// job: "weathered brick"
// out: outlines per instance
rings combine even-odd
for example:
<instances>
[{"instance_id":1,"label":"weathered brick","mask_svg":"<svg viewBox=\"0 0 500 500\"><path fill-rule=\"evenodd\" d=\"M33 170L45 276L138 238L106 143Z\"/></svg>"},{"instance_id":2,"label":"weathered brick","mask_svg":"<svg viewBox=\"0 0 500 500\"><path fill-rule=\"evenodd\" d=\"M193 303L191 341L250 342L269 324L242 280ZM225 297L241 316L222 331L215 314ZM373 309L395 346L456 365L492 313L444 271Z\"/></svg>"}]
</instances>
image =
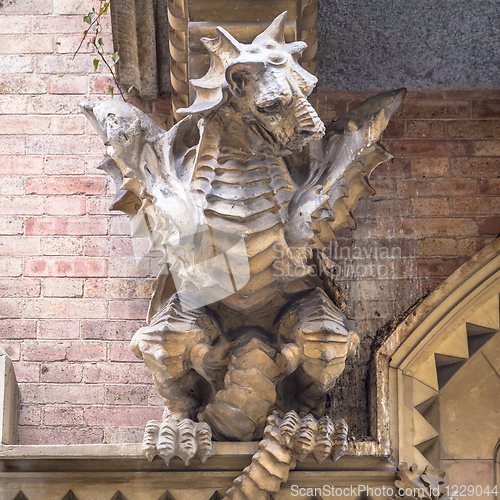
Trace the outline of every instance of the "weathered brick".
<instances>
[{"instance_id":1,"label":"weathered brick","mask_svg":"<svg viewBox=\"0 0 500 500\"><path fill-rule=\"evenodd\" d=\"M0 322L0 337L3 339L25 339L36 338L36 321L28 320L10 320L6 319L1 321Z\"/></svg>"},{"instance_id":2,"label":"weathered brick","mask_svg":"<svg viewBox=\"0 0 500 500\"><path fill-rule=\"evenodd\" d=\"M46 78L42 76L21 75L2 75L2 78L0 82L0 94L42 94L47 92L48 87L48 83Z\"/></svg>"},{"instance_id":3,"label":"weathered brick","mask_svg":"<svg viewBox=\"0 0 500 500\"><path fill-rule=\"evenodd\" d=\"M500 117L500 99L483 99L479 100L472 100L472 117L477 118L496 118Z\"/></svg>"},{"instance_id":4,"label":"weathered brick","mask_svg":"<svg viewBox=\"0 0 500 500\"><path fill-rule=\"evenodd\" d=\"M18 340L8 340L2 339L2 347L5 351L12 361L17 361L20 359L21 351L21 342Z\"/></svg>"},{"instance_id":5,"label":"weathered brick","mask_svg":"<svg viewBox=\"0 0 500 500\"><path fill-rule=\"evenodd\" d=\"M74 135L82 135L85 131L85 127L84 118L81 116L51 116L51 133L55 135L59 134Z\"/></svg>"},{"instance_id":6,"label":"weathered brick","mask_svg":"<svg viewBox=\"0 0 500 500\"><path fill-rule=\"evenodd\" d=\"M108 321L104 322L100 321L90 321L84 320L81 325L81 335L82 339L109 340L126 340L130 341L135 333L140 327L144 326L144 322L124 321Z\"/></svg>"},{"instance_id":7,"label":"weathered brick","mask_svg":"<svg viewBox=\"0 0 500 500\"><path fill-rule=\"evenodd\" d=\"M435 276L448 277L463 264L468 260L464 258L432 259L427 258L425 259L417 259L418 276L432 277Z\"/></svg>"},{"instance_id":8,"label":"weathered brick","mask_svg":"<svg viewBox=\"0 0 500 500\"><path fill-rule=\"evenodd\" d=\"M34 68L34 63L33 56L29 55L3 55L0 59L0 74L7 74L32 73Z\"/></svg>"},{"instance_id":9,"label":"weathered brick","mask_svg":"<svg viewBox=\"0 0 500 500\"><path fill-rule=\"evenodd\" d=\"M104 197L92 197L88 199L87 204L87 209L89 214L94 215L115 215L116 213L111 212L109 209L113 201L114 197L106 196Z\"/></svg>"},{"instance_id":10,"label":"weathered brick","mask_svg":"<svg viewBox=\"0 0 500 500\"><path fill-rule=\"evenodd\" d=\"M43 281L43 296L48 297L81 297L83 294L83 279L57 278L45 278Z\"/></svg>"},{"instance_id":11,"label":"weathered brick","mask_svg":"<svg viewBox=\"0 0 500 500\"><path fill-rule=\"evenodd\" d=\"M479 195L500 195L500 178L493 178L491 179L485 179L479 183Z\"/></svg>"},{"instance_id":12,"label":"weathered brick","mask_svg":"<svg viewBox=\"0 0 500 500\"><path fill-rule=\"evenodd\" d=\"M40 241L38 237L4 236L0 241L0 255L8 256L9 255L21 256L30 255L39 255L40 251Z\"/></svg>"},{"instance_id":13,"label":"weathered brick","mask_svg":"<svg viewBox=\"0 0 500 500\"><path fill-rule=\"evenodd\" d=\"M451 138L461 138L480 139L500 137L500 121L496 120L458 120L454 121L447 122L447 136Z\"/></svg>"},{"instance_id":14,"label":"weathered brick","mask_svg":"<svg viewBox=\"0 0 500 500\"><path fill-rule=\"evenodd\" d=\"M459 215L465 216L478 215L486 215L490 213L490 199L483 197L460 197L453 200L453 210L454 214Z\"/></svg>"},{"instance_id":15,"label":"weathered brick","mask_svg":"<svg viewBox=\"0 0 500 500\"><path fill-rule=\"evenodd\" d=\"M458 255L464 257L472 257L488 244L492 240L489 238L483 237L481 238L464 238L458 239Z\"/></svg>"},{"instance_id":16,"label":"weathered brick","mask_svg":"<svg viewBox=\"0 0 500 500\"><path fill-rule=\"evenodd\" d=\"M382 140L385 140L395 138L400 138L405 137L406 133L406 122L402 120L391 120L383 133Z\"/></svg>"},{"instance_id":17,"label":"weathered brick","mask_svg":"<svg viewBox=\"0 0 500 500\"><path fill-rule=\"evenodd\" d=\"M83 255L83 239L76 237L47 237L41 239L41 246L42 254L47 255Z\"/></svg>"},{"instance_id":18,"label":"weathered brick","mask_svg":"<svg viewBox=\"0 0 500 500\"><path fill-rule=\"evenodd\" d=\"M144 425L138 427L104 427L104 443L111 444L136 443L142 442L144 433Z\"/></svg>"},{"instance_id":19,"label":"weathered brick","mask_svg":"<svg viewBox=\"0 0 500 500\"><path fill-rule=\"evenodd\" d=\"M66 403L80 405L105 404L105 392L104 387L96 384L91 385L57 384L40 384L34 385L28 384L20 387L21 399L24 403L54 403Z\"/></svg>"},{"instance_id":20,"label":"weathered brick","mask_svg":"<svg viewBox=\"0 0 500 500\"><path fill-rule=\"evenodd\" d=\"M17 383L32 383L39 382L40 378L40 364L36 362L22 362L20 361L15 364L14 368L16 376Z\"/></svg>"},{"instance_id":21,"label":"weathered brick","mask_svg":"<svg viewBox=\"0 0 500 500\"><path fill-rule=\"evenodd\" d=\"M105 193L105 179L101 177L57 177L55 176L42 178L30 177L26 179L26 194L31 194L58 195L62 194L73 195L81 194L90 195L101 195Z\"/></svg>"},{"instance_id":22,"label":"weathered brick","mask_svg":"<svg viewBox=\"0 0 500 500\"><path fill-rule=\"evenodd\" d=\"M83 174L85 173L85 162L82 157L60 156L47 156L45 159L45 173L49 175L60 174L68 175Z\"/></svg>"},{"instance_id":23,"label":"weathered brick","mask_svg":"<svg viewBox=\"0 0 500 500\"><path fill-rule=\"evenodd\" d=\"M381 177L382 178L404 178L409 176L411 168L410 165L410 160L405 158L393 158L393 159L378 166L372 173L371 177L372 179Z\"/></svg>"},{"instance_id":24,"label":"weathered brick","mask_svg":"<svg viewBox=\"0 0 500 500\"><path fill-rule=\"evenodd\" d=\"M26 235L66 235L70 236L81 235L105 235L107 232L107 220L104 218L90 217L48 217L44 218L30 218L26 220Z\"/></svg>"},{"instance_id":25,"label":"weathered brick","mask_svg":"<svg viewBox=\"0 0 500 500\"><path fill-rule=\"evenodd\" d=\"M18 235L23 234L24 228L24 223L23 219L10 217L8 218L0 217L0 235Z\"/></svg>"},{"instance_id":26,"label":"weathered brick","mask_svg":"<svg viewBox=\"0 0 500 500\"><path fill-rule=\"evenodd\" d=\"M102 141L96 136L92 137L86 136L79 136L79 137L59 135L55 136L28 136L26 142L26 147L28 154L57 155L66 154L70 155L87 154L94 154L102 149Z\"/></svg>"},{"instance_id":27,"label":"weathered brick","mask_svg":"<svg viewBox=\"0 0 500 500\"><path fill-rule=\"evenodd\" d=\"M70 94L74 95L79 94L86 94L88 85L87 78L86 76L76 76L68 77L64 75L55 75L50 77L48 90L49 94Z\"/></svg>"},{"instance_id":28,"label":"weathered brick","mask_svg":"<svg viewBox=\"0 0 500 500\"><path fill-rule=\"evenodd\" d=\"M3 13L8 14L26 14L30 15L37 14L52 14L52 0L24 0L18 1L5 3L2 7Z\"/></svg>"},{"instance_id":29,"label":"weathered brick","mask_svg":"<svg viewBox=\"0 0 500 500\"><path fill-rule=\"evenodd\" d=\"M445 134L445 122L436 120L414 120L412 121L408 121L406 125L406 136L412 138L444 138Z\"/></svg>"},{"instance_id":30,"label":"weathered brick","mask_svg":"<svg viewBox=\"0 0 500 500\"><path fill-rule=\"evenodd\" d=\"M27 405L22 405L20 409L19 420L19 425L23 426L38 425L41 423L41 417L42 411L41 407L37 406Z\"/></svg>"},{"instance_id":31,"label":"weathered brick","mask_svg":"<svg viewBox=\"0 0 500 500\"><path fill-rule=\"evenodd\" d=\"M57 34L68 33L78 34L83 32L88 26L88 24L84 23L81 15L68 15L64 16L53 16L33 17L33 33L53 33Z\"/></svg>"},{"instance_id":32,"label":"weathered brick","mask_svg":"<svg viewBox=\"0 0 500 500\"><path fill-rule=\"evenodd\" d=\"M86 212L86 198L82 196L51 196L46 198L46 213L49 215L84 215Z\"/></svg>"},{"instance_id":33,"label":"weathered brick","mask_svg":"<svg viewBox=\"0 0 500 500\"><path fill-rule=\"evenodd\" d=\"M137 385L132 386L128 384L124 385L109 385L106 389L106 401L108 405L126 405L131 406L136 405L143 406L147 406L148 404L149 387Z\"/></svg>"},{"instance_id":34,"label":"weathered brick","mask_svg":"<svg viewBox=\"0 0 500 500\"><path fill-rule=\"evenodd\" d=\"M82 342L72 342L67 349L67 357L68 361L73 361L77 362L86 361L105 361L107 354L107 346L105 342L96 342L84 341Z\"/></svg>"},{"instance_id":35,"label":"weathered brick","mask_svg":"<svg viewBox=\"0 0 500 500\"><path fill-rule=\"evenodd\" d=\"M40 298L36 299L31 299L26 305L24 315L27 318L59 318L63 319L80 318L90 319L99 318L103 319L107 318L107 304L105 300L91 299L78 299L78 300L63 298Z\"/></svg>"},{"instance_id":36,"label":"weathered brick","mask_svg":"<svg viewBox=\"0 0 500 500\"><path fill-rule=\"evenodd\" d=\"M456 238L425 238L417 241L417 251L419 256L456 256L458 244Z\"/></svg>"},{"instance_id":37,"label":"weathered brick","mask_svg":"<svg viewBox=\"0 0 500 500\"><path fill-rule=\"evenodd\" d=\"M18 115L12 115L0 115L0 134L5 135L42 135L50 132L50 118L42 116ZM36 158L31 158L32 160L36 160ZM30 161L29 157L26 161Z\"/></svg>"},{"instance_id":38,"label":"weathered brick","mask_svg":"<svg viewBox=\"0 0 500 500\"><path fill-rule=\"evenodd\" d=\"M79 106L79 101L81 98L70 95L59 95L46 94L33 97L30 101L29 108L29 112L35 114L48 115L63 114L61 115L70 114L76 114L81 113L81 109ZM83 120L83 116L79 116L78 119Z\"/></svg>"},{"instance_id":39,"label":"weathered brick","mask_svg":"<svg viewBox=\"0 0 500 500\"><path fill-rule=\"evenodd\" d=\"M104 406L102 407L92 407L86 409L86 421L89 426L107 425L111 420L115 426L138 426L152 419L161 419L161 411L159 408L143 407L124 407Z\"/></svg>"},{"instance_id":40,"label":"weathered brick","mask_svg":"<svg viewBox=\"0 0 500 500\"><path fill-rule=\"evenodd\" d=\"M83 366L80 364L61 362L54 362L50 363L41 364L40 376L41 382L50 383L78 383L82 381L83 375Z\"/></svg>"},{"instance_id":41,"label":"weathered brick","mask_svg":"<svg viewBox=\"0 0 500 500\"><path fill-rule=\"evenodd\" d=\"M14 115L26 113L28 108L28 97L24 96L14 95L0 95L0 113L4 115L10 114Z\"/></svg>"},{"instance_id":42,"label":"weathered brick","mask_svg":"<svg viewBox=\"0 0 500 500\"><path fill-rule=\"evenodd\" d=\"M77 339L80 335L80 325L78 320L40 320L38 328L37 338L42 340L53 339L61 340L68 339Z\"/></svg>"},{"instance_id":43,"label":"weathered brick","mask_svg":"<svg viewBox=\"0 0 500 500\"><path fill-rule=\"evenodd\" d=\"M8 34L29 33L31 29L32 21L32 17L30 16L10 14L6 16L0 16L0 34Z\"/></svg>"},{"instance_id":44,"label":"weathered brick","mask_svg":"<svg viewBox=\"0 0 500 500\"><path fill-rule=\"evenodd\" d=\"M25 154L26 150L26 138L22 137L4 137L0 136L0 154L10 155L15 154Z\"/></svg>"},{"instance_id":45,"label":"weathered brick","mask_svg":"<svg viewBox=\"0 0 500 500\"><path fill-rule=\"evenodd\" d=\"M474 154L477 156L500 156L500 140L480 141L478 140L474 142Z\"/></svg>"},{"instance_id":46,"label":"weathered brick","mask_svg":"<svg viewBox=\"0 0 500 500\"><path fill-rule=\"evenodd\" d=\"M0 257L0 276L15 277L21 276L23 272L23 259L19 257Z\"/></svg>"},{"instance_id":47,"label":"weathered brick","mask_svg":"<svg viewBox=\"0 0 500 500\"><path fill-rule=\"evenodd\" d=\"M356 219L361 218L373 218L384 217L382 218L401 216L408 216L410 211L410 205L406 199L384 199L380 200L366 197L361 199L358 203L356 210Z\"/></svg>"},{"instance_id":48,"label":"weathered brick","mask_svg":"<svg viewBox=\"0 0 500 500\"><path fill-rule=\"evenodd\" d=\"M126 319L139 320L146 317L149 303L145 300L129 300L119 301L109 301L109 319Z\"/></svg>"},{"instance_id":49,"label":"weathered brick","mask_svg":"<svg viewBox=\"0 0 500 500\"><path fill-rule=\"evenodd\" d=\"M30 35L26 33L22 36L0 37L0 54L22 54L45 53L52 53L54 50L54 40L52 36L40 35Z\"/></svg>"},{"instance_id":50,"label":"weathered brick","mask_svg":"<svg viewBox=\"0 0 500 500\"><path fill-rule=\"evenodd\" d=\"M447 141L441 140L422 139L418 140L416 139L410 140L394 140L391 151L394 156L399 157L427 156L436 157L468 156L472 154L473 148L472 140L451 140Z\"/></svg>"},{"instance_id":51,"label":"weathered brick","mask_svg":"<svg viewBox=\"0 0 500 500\"><path fill-rule=\"evenodd\" d=\"M466 101L440 100L411 100L405 99L394 116L394 118L416 119L459 118L465 118L470 116L470 103Z\"/></svg>"},{"instance_id":52,"label":"weathered brick","mask_svg":"<svg viewBox=\"0 0 500 500\"><path fill-rule=\"evenodd\" d=\"M149 242L145 239L127 237L112 237L108 238L100 237L85 237L84 247L85 255L98 257L99 256L126 257L132 257L135 255L141 255L146 254L149 247Z\"/></svg>"},{"instance_id":53,"label":"weathered brick","mask_svg":"<svg viewBox=\"0 0 500 500\"><path fill-rule=\"evenodd\" d=\"M479 219L479 235L485 235L498 236L500 233L500 217L491 217L487 218Z\"/></svg>"},{"instance_id":54,"label":"weathered brick","mask_svg":"<svg viewBox=\"0 0 500 500\"><path fill-rule=\"evenodd\" d=\"M122 342L114 341L110 343L109 358L110 361L121 362L131 362L133 363L138 362L142 362L142 360L139 360L132 351L130 346L130 342Z\"/></svg>"},{"instance_id":55,"label":"weathered brick","mask_svg":"<svg viewBox=\"0 0 500 500\"><path fill-rule=\"evenodd\" d=\"M23 361L61 361L66 359L66 351L68 347L68 343L51 341L37 341L23 344L22 349Z\"/></svg>"},{"instance_id":56,"label":"weathered brick","mask_svg":"<svg viewBox=\"0 0 500 500\"><path fill-rule=\"evenodd\" d=\"M44 213L44 198L37 196L19 196L17 197L5 197L0 199L0 214L25 215L38 215Z\"/></svg>"},{"instance_id":57,"label":"weathered brick","mask_svg":"<svg viewBox=\"0 0 500 500\"><path fill-rule=\"evenodd\" d=\"M7 318L20 318L22 315L23 301L19 299L5 299L1 298L0 301L0 319Z\"/></svg>"},{"instance_id":58,"label":"weathered brick","mask_svg":"<svg viewBox=\"0 0 500 500\"><path fill-rule=\"evenodd\" d=\"M13 195L24 195L24 179L21 177L14 177L0 176L0 195L8 196Z\"/></svg>"},{"instance_id":59,"label":"weathered brick","mask_svg":"<svg viewBox=\"0 0 500 500\"><path fill-rule=\"evenodd\" d=\"M465 177L476 177L480 178L493 177L497 176L500 171L500 158L451 158L451 174L454 178L458 176Z\"/></svg>"},{"instance_id":60,"label":"weathered brick","mask_svg":"<svg viewBox=\"0 0 500 500\"><path fill-rule=\"evenodd\" d=\"M86 74L93 69L92 59L93 61L93 55L89 54L77 54L74 59L72 55L55 54L53 55L43 55L37 59L36 68L36 72L39 74L61 74L61 67L64 67L65 74ZM102 71L100 67L97 71Z\"/></svg>"},{"instance_id":61,"label":"weathered brick","mask_svg":"<svg viewBox=\"0 0 500 500\"><path fill-rule=\"evenodd\" d=\"M94 428L51 427L19 427L18 435L19 442L25 445L42 445L63 444L67 445L74 444L99 444L103 442L103 429Z\"/></svg>"},{"instance_id":62,"label":"weathered brick","mask_svg":"<svg viewBox=\"0 0 500 500\"><path fill-rule=\"evenodd\" d=\"M0 278L0 297L7 298L36 297L40 295L40 280L36 279L22 278Z\"/></svg>"},{"instance_id":63,"label":"weathered brick","mask_svg":"<svg viewBox=\"0 0 500 500\"><path fill-rule=\"evenodd\" d=\"M478 180L461 178L456 179L446 178L431 179L433 180L423 179L406 179L398 180L398 195L411 198L416 197L429 197L436 196L441 197L458 195L465 196L477 195L478 189Z\"/></svg>"},{"instance_id":64,"label":"weathered brick","mask_svg":"<svg viewBox=\"0 0 500 500\"><path fill-rule=\"evenodd\" d=\"M450 161L448 158L415 158L411 160L411 174L416 177L434 178L437 177L449 177Z\"/></svg>"},{"instance_id":65,"label":"weathered brick","mask_svg":"<svg viewBox=\"0 0 500 500\"><path fill-rule=\"evenodd\" d=\"M370 181L371 186L375 191L377 197L392 197L395 191L396 181L390 178L375 178Z\"/></svg>"},{"instance_id":66,"label":"weathered brick","mask_svg":"<svg viewBox=\"0 0 500 500\"><path fill-rule=\"evenodd\" d=\"M122 279L88 279L85 285L85 296L92 298L111 298L132 299L149 299L153 293L152 284L152 280Z\"/></svg>"},{"instance_id":67,"label":"weathered brick","mask_svg":"<svg viewBox=\"0 0 500 500\"><path fill-rule=\"evenodd\" d=\"M113 236L124 236L122 235L130 236L131 229L130 228L130 220L128 216L116 215L111 218L110 232L108 233Z\"/></svg>"},{"instance_id":68,"label":"weathered brick","mask_svg":"<svg viewBox=\"0 0 500 500\"><path fill-rule=\"evenodd\" d=\"M64 427L81 426L85 425L83 408L78 406L46 406L43 410L43 424L47 426L60 426Z\"/></svg>"},{"instance_id":69,"label":"weathered brick","mask_svg":"<svg viewBox=\"0 0 500 500\"><path fill-rule=\"evenodd\" d=\"M84 367L84 381L89 384L113 383L120 384L147 384L151 383L152 379L151 373L145 364L137 363L94 363Z\"/></svg>"},{"instance_id":70,"label":"weathered brick","mask_svg":"<svg viewBox=\"0 0 500 500\"><path fill-rule=\"evenodd\" d=\"M107 260L98 258L67 257L62 259L51 257L31 257L25 259L25 276L51 276L82 277L101 276L105 277L107 274Z\"/></svg>"},{"instance_id":71,"label":"weathered brick","mask_svg":"<svg viewBox=\"0 0 500 500\"><path fill-rule=\"evenodd\" d=\"M404 235L417 238L432 237L459 236L478 236L478 229L476 220L471 218L443 218L403 218L395 220L395 226L396 234L400 237Z\"/></svg>"},{"instance_id":72,"label":"weathered brick","mask_svg":"<svg viewBox=\"0 0 500 500\"><path fill-rule=\"evenodd\" d=\"M150 270L150 263L148 259L140 258L113 257L108 264L108 276L113 278L118 277L125 277L129 278L136 277L148 277Z\"/></svg>"}]
</instances>

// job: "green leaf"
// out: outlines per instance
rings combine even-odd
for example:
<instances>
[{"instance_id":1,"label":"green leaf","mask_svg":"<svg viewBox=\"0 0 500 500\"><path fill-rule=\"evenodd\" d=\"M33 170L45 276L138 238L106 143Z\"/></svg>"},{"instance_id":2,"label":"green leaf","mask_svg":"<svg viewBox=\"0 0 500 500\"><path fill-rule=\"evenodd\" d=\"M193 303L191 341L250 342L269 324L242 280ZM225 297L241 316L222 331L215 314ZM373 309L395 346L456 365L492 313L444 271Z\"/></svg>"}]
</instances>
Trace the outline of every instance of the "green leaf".
<instances>
[{"instance_id":1,"label":"green leaf","mask_svg":"<svg viewBox=\"0 0 500 500\"><path fill-rule=\"evenodd\" d=\"M108 87L108 91L112 98L114 97L114 87L110 85Z\"/></svg>"},{"instance_id":2,"label":"green leaf","mask_svg":"<svg viewBox=\"0 0 500 500\"><path fill-rule=\"evenodd\" d=\"M92 12L88 14L89 19L92 19L94 16L94 12Z\"/></svg>"},{"instance_id":3,"label":"green leaf","mask_svg":"<svg viewBox=\"0 0 500 500\"><path fill-rule=\"evenodd\" d=\"M94 59L93 61L94 71L98 71L97 70L99 64L99 60L98 59Z\"/></svg>"},{"instance_id":4,"label":"green leaf","mask_svg":"<svg viewBox=\"0 0 500 500\"><path fill-rule=\"evenodd\" d=\"M99 11L99 15L106 14L108 10L109 6L109 2L108 4L107 2L103 4L105 5L101 7Z\"/></svg>"},{"instance_id":5,"label":"green leaf","mask_svg":"<svg viewBox=\"0 0 500 500\"><path fill-rule=\"evenodd\" d=\"M91 18L90 15L87 15L83 17L83 21L89 24L91 24L92 20L91 22Z\"/></svg>"},{"instance_id":6,"label":"green leaf","mask_svg":"<svg viewBox=\"0 0 500 500\"><path fill-rule=\"evenodd\" d=\"M112 58L115 64L116 63L118 62L120 58L118 54L118 52L114 52L116 53L113 53Z\"/></svg>"},{"instance_id":7,"label":"green leaf","mask_svg":"<svg viewBox=\"0 0 500 500\"><path fill-rule=\"evenodd\" d=\"M104 45L103 43L103 39L101 38L98 39L98 44L99 46L103 46Z\"/></svg>"},{"instance_id":8,"label":"green leaf","mask_svg":"<svg viewBox=\"0 0 500 500\"><path fill-rule=\"evenodd\" d=\"M129 87L127 91L127 94L130 94L131 90L135 87L133 85Z\"/></svg>"},{"instance_id":9,"label":"green leaf","mask_svg":"<svg viewBox=\"0 0 500 500\"><path fill-rule=\"evenodd\" d=\"M86 47L87 49L88 50L91 43L90 41L88 42L87 43Z\"/></svg>"},{"instance_id":10,"label":"green leaf","mask_svg":"<svg viewBox=\"0 0 500 500\"><path fill-rule=\"evenodd\" d=\"M86 36L88 32L88 30L84 30L83 34L85 35L83 36Z\"/></svg>"}]
</instances>

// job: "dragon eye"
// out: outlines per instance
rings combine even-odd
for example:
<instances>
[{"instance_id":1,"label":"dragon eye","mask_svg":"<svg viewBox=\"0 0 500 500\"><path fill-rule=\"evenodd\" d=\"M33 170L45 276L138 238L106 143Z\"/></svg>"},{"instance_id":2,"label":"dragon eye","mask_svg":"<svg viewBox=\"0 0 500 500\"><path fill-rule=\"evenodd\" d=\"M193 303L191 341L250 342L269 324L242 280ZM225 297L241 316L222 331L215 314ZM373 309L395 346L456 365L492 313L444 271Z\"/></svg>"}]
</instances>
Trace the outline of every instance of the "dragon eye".
<instances>
[{"instance_id":1,"label":"dragon eye","mask_svg":"<svg viewBox=\"0 0 500 500\"><path fill-rule=\"evenodd\" d=\"M258 111L261 113L267 113L272 112L277 110L281 105L280 101L275 101L270 104L266 106L261 107L257 107Z\"/></svg>"}]
</instances>

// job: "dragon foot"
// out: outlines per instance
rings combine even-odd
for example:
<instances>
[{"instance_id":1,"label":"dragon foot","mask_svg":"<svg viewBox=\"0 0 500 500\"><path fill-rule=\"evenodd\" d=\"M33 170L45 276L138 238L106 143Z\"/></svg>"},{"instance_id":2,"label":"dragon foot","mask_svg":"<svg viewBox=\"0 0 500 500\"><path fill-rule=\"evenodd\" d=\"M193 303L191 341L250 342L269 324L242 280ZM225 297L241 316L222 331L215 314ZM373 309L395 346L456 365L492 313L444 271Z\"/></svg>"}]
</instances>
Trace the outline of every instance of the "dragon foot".
<instances>
[{"instance_id":1,"label":"dragon foot","mask_svg":"<svg viewBox=\"0 0 500 500\"><path fill-rule=\"evenodd\" d=\"M177 456L183 461L185 465L189 464L193 458L198 458L203 464L212 453L212 432L208 424L195 422L189 419L180 420L170 417L161 422L152 420L147 423L145 430L142 448L142 451L150 463L158 454L168 466L172 459Z\"/></svg>"}]
</instances>

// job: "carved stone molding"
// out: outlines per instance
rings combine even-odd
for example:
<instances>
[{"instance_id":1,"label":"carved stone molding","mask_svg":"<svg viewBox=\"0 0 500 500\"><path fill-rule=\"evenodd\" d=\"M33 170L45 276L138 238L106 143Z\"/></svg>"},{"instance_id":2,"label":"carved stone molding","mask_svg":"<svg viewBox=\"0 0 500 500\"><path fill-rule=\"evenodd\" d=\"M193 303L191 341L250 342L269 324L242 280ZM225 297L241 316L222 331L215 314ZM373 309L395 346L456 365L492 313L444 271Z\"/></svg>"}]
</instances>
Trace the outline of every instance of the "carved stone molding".
<instances>
[{"instance_id":1,"label":"carved stone molding","mask_svg":"<svg viewBox=\"0 0 500 500\"><path fill-rule=\"evenodd\" d=\"M15 444L17 441L17 429L19 406L19 391L11 359L4 350L0 347L0 432L1 444Z\"/></svg>"}]
</instances>

